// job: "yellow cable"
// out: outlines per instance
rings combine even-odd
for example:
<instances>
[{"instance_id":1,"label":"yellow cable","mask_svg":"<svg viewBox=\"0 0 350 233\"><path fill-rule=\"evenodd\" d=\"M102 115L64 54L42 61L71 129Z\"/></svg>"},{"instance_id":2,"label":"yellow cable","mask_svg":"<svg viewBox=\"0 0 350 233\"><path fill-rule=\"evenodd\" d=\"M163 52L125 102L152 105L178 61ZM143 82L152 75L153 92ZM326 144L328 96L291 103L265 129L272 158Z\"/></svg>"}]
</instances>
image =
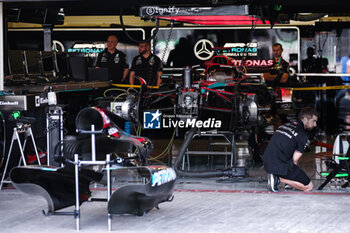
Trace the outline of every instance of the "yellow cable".
<instances>
[{"instance_id":1,"label":"yellow cable","mask_svg":"<svg viewBox=\"0 0 350 233\"><path fill-rule=\"evenodd\" d=\"M127 95L127 93L122 93L120 94L114 98L113 102L112 103L112 107L111 111L113 112L114 106L114 104L119 97L125 95Z\"/></svg>"},{"instance_id":2,"label":"yellow cable","mask_svg":"<svg viewBox=\"0 0 350 233\"><path fill-rule=\"evenodd\" d=\"M141 136L141 131L143 129L139 126L138 126L136 134L137 136Z\"/></svg>"},{"instance_id":3,"label":"yellow cable","mask_svg":"<svg viewBox=\"0 0 350 233\"><path fill-rule=\"evenodd\" d=\"M139 125L136 131L136 136L141 136L141 128ZM134 155L136 153L137 149L137 147L134 152Z\"/></svg>"},{"instance_id":4,"label":"yellow cable","mask_svg":"<svg viewBox=\"0 0 350 233\"><path fill-rule=\"evenodd\" d=\"M340 85L338 86L334 86L318 87L308 87L294 88L290 88L294 91L301 91L318 90L328 90L345 89L350 89L350 85Z\"/></svg>"},{"instance_id":5,"label":"yellow cable","mask_svg":"<svg viewBox=\"0 0 350 233\"><path fill-rule=\"evenodd\" d=\"M150 160L155 161L161 164L156 164L158 165L162 164L160 165L167 165L165 163L157 159L154 159L152 158L148 160Z\"/></svg>"},{"instance_id":6,"label":"yellow cable","mask_svg":"<svg viewBox=\"0 0 350 233\"><path fill-rule=\"evenodd\" d=\"M163 157L169 153L169 150L173 143L175 135L176 130L174 129L172 137L169 142L167 146L164 150L163 152L162 152L158 155L154 157L150 158L150 160L155 160L163 158Z\"/></svg>"},{"instance_id":7,"label":"yellow cable","mask_svg":"<svg viewBox=\"0 0 350 233\"><path fill-rule=\"evenodd\" d=\"M134 88L131 87L127 89L127 92L128 94L130 90L134 90L136 93L140 93Z\"/></svg>"},{"instance_id":8,"label":"yellow cable","mask_svg":"<svg viewBox=\"0 0 350 233\"><path fill-rule=\"evenodd\" d=\"M112 84L113 86L120 87L136 88L140 88L141 86L142 85L137 85L123 84ZM147 86L147 88L159 89L159 86Z\"/></svg>"},{"instance_id":9,"label":"yellow cable","mask_svg":"<svg viewBox=\"0 0 350 233\"><path fill-rule=\"evenodd\" d=\"M243 67L244 71L244 75L248 74L247 73L247 69L244 65Z\"/></svg>"},{"instance_id":10,"label":"yellow cable","mask_svg":"<svg viewBox=\"0 0 350 233\"><path fill-rule=\"evenodd\" d=\"M108 90L104 91L103 96L106 97L106 95L104 95L108 92L113 90L126 92L126 90L119 88L109 88L111 89L106 89Z\"/></svg>"}]
</instances>

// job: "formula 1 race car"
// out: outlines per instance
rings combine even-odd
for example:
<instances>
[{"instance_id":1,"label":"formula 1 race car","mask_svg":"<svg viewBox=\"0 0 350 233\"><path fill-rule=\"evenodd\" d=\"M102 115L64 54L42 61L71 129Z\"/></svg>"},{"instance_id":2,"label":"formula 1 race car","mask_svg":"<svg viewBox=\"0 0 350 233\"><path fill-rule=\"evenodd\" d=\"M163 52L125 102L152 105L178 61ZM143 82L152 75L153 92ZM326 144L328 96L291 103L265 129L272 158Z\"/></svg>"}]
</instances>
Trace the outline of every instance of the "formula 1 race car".
<instances>
[{"instance_id":1,"label":"formula 1 race car","mask_svg":"<svg viewBox=\"0 0 350 233\"><path fill-rule=\"evenodd\" d=\"M265 137L256 135L264 132L263 128L270 124L274 123L273 121L275 110L274 104L282 99L274 89L266 87L261 81L260 77L249 77L245 75L244 71L231 63L229 59L223 56L218 56L213 58L211 63L206 63L202 66L186 67L183 71L182 80L176 80L175 84L163 85L159 90L153 91L146 91L142 97L136 92L129 90L125 92L125 98L111 98L110 103L105 106L111 106L111 111L120 116L126 115L131 112L134 118L129 120L134 122L143 123L144 128L148 127L145 113L149 113L153 112L162 115L163 128L175 128L187 134L191 129L195 131L224 131L224 135L229 135L233 133L245 131L249 133L256 140L263 141ZM174 169L181 175L192 176L194 172L188 172L184 174L179 167L185 152L181 154L186 148L186 143L183 143L184 150L180 150L180 153L177 157ZM239 172L237 176L245 176L246 172ZM251 145L257 145L260 143L256 142ZM255 151L260 150L251 148ZM226 174L232 174L232 171Z\"/></svg>"}]
</instances>

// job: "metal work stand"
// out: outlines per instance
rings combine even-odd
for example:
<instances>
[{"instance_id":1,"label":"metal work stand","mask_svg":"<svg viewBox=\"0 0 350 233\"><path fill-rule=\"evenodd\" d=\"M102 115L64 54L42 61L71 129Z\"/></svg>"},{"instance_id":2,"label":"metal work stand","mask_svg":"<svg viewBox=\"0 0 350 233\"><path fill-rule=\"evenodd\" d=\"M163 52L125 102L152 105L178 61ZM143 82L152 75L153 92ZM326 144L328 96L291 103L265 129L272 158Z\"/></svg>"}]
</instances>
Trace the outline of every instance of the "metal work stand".
<instances>
[{"instance_id":1,"label":"metal work stand","mask_svg":"<svg viewBox=\"0 0 350 233\"><path fill-rule=\"evenodd\" d=\"M106 160L104 161L80 161L78 158L78 154L74 154L75 175L75 198L76 200L75 209L72 215L74 215L76 222L76 231L80 230L80 210L79 189L79 167L82 165L106 165L107 177L107 202L109 202L111 195L112 190L111 177L111 173L110 166L111 162L110 157L112 155L108 154L106 156ZM111 231L112 227L112 215L108 213L108 231Z\"/></svg>"},{"instance_id":2,"label":"metal work stand","mask_svg":"<svg viewBox=\"0 0 350 233\"><path fill-rule=\"evenodd\" d=\"M350 184L350 175L349 177L350 172L350 168L349 164L350 158L350 147L348 147L348 149L345 153L343 146L343 142L342 137L347 137L347 143L350 144L350 139L348 135L344 134L341 134L337 137L339 137L339 146L338 150L334 155L333 153L333 157L337 157L336 159L340 163L336 163L333 159L333 161L326 161L326 162L328 169L332 169L332 170L327 176L325 181L319 186L317 190L322 190L333 178L337 177L338 174L342 175L342 172L347 181L343 186L342 184L342 188L347 188Z\"/></svg>"},{"instance_id":3,"label":"metal work stand","mask_svg":"<svg viewBox=\"0 0 350 233\"><path fill-rule=\"evenodd\" d=\"M209 137L208 151L191 151L187 148L185 155L183 158L182 166L182 170L184 170L186 161L187 159L187 170L190 170L190 164L189 155L208 155L208 162L210 166L211 168L213 164L213 156L219 155L223 155L226 156L225 160L226 162L225 166L227 167L227 156L230 156L230 167L231 167L235 164L236 164L237 157L237 153L235 145L235 141L233 132L227 131L219 131L215 130L209 131L202 131L198 130L198 132L193 135L191 140L192 140L197 137ZM231 146L231 151L213 151L213 146ZM213 142L213 137L219 137L223 138L227 141L225 142ZM188 136L188 131L185 136L185 141Z\"/></svg>"},{"instance_id":4,"label":"metal work stand","mask_svg":"<svg viewBox=\"0 0 350 233\"><path fill-rule=\"evenodd\" d=\"M76 230L80 230L80 212L79 189L79 167L82 165L104 165L106 166L107 174L107 200L105 201L109 202L111 195L112 188L111 181L111 174L110 167L111 161L110 159L111 155L109 154L106 155L106 160L104 161L97 161L96 158L96 139L95 134L101 133L101 131L95 131L95 125L91 125L91 131L86 131L82 133L87 133L91 134L91 161L79 161L78 157L78 153L74 155L75 175L75 191L76 203L75 207L74 216L76 220ZM112 227L112 215L108 213L108 231L111 231Z\"/></svg>"},{"instance_id":5,"label":"metal work stand","mask_svg":"<svg viewBox=\"0 0 350 233\"><path fill-rule=\"evenodd\" d=\"M47 144L47 164L48 166L53 165L58 165L60 164L54 162L54 150L56 145L61 141L63 141L64 134L63 133L63 115L62 108L58 106L50 106L47 109L46 118L46 122ZM62 152L62 147L60 151Z\"/></svg>"},{"instance_id":6,"label":"metal work stand","mask_svg":"<svg viewBox=\"0 0 350 233\"><path fill-rule=\"evenodd\" d=\"M55 212L50 215L70 215L74 216L76 223L76 230L79 231L80 229L80 215L81 217L80 209L79 186L79 168L83 165L93 166L96 165L105 165L107 173L107 199L91 199L91 201L109 201L111 196L112 191L111 176L111 154L106 154L106 160L99 160L101 161L96 160L96 145L95 134L101 133L101 131L95 131L95 125L91 125L91 131L80 131L80 133L86 133L91 134L91 160L87 161L85 160L83 161L79 160L79 155L74 153L74 161L69 161L74 164L75 170L75 208L73 212ZM111 231L112 227L112 215L108 213L108 231ZM45 216L49 216L48 215L44 213Z\"/></svg>"},{"instance_id":7,"label":"metal work stand","mask_svg":"<svg viewBox=\"0 0 350 233\"><path fill-rule=\"evenodd\" d=\"M28 137L30 137L32 141L33 145L36 155L37 160L39 165L41 165L40 159L38 153L31 127L31 124L17 123L17 126L13 129L13 133L11 142L9 150L7 157L6 164L3 173L0 185L0 190L2 189L3 183L11 183L11 181L5 181L5 177L7 172L8 164L10 160L11 156L12 149L13 147L14 141L17 141L18 143L19 148L21 156L19 162L18 166L20 165L23 160L23 162L24 166L28 166L27 165L24 153ZM23 144L22 143L20 138L20 134L24 134L25 138Z\"/></svg>"}]
</instances>

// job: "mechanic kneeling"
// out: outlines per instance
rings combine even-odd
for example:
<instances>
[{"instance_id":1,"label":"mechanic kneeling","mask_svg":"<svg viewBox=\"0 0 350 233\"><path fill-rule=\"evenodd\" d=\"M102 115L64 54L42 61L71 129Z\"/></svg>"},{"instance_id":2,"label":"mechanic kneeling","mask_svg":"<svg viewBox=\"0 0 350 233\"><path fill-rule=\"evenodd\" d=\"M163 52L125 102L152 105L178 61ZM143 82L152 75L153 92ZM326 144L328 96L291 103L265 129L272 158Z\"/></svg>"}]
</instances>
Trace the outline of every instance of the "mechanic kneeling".
<instances>
[{"instance_id":1,"label":"mechanic kneeling","mask_svg":"<svg viewBox=\"0 0 350 233\"><path fill-rule=\"evenodd\" d=\"M314 109L310 107L304 107L298 115L298 119L296 122L284 124L277 129L263 155L263 160L265 169L268 174L268 186L271 191L277 192L277 187L280 182L284 183L296 189L304 191L312 191L313 185L310 179L301 168L297 166L298 161L301 157L308 140L307 130L309 131L316 127L316 123L320 114Z\"/></svg>"}]
</instances>

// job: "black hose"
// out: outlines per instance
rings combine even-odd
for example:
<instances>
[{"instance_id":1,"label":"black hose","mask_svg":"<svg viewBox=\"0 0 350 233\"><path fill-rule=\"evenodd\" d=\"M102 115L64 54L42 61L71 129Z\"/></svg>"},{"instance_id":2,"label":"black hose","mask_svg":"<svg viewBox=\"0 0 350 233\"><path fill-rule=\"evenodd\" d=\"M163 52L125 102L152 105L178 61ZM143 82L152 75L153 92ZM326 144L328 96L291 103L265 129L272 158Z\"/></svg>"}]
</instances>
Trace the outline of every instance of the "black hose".
<instances>
[{"instance_id":1,"label":"black hose","mask_svg":"<svg viewBox=\"0 0 350 233\"><path fill-rule=\"evenodd\" d=\"M193 128L187 133L186 138L183 144L175 161L174 168L178 176L191 177L200 178L209 177L213 177L220 176L222 172L220 171L188 171L180 170L179 168L181 165L181 163L188 147L194 135L198 129L197 128Z\"/></svg>"},{"instance_id":2,"label":"black hose","mask_svg":"<svg viewBox=\"0 0 350 233\"><path fill-rule=\"evenodd\" d=\"M78 153L79 155L79 142L75 139L63 139L65 140L61 140L59 143L58 142L54 148L54 160L59 163L64 163L66 159L74 161L74 154ZM61 150L61 147L63 147L63 150Z\"/></svg>"},{"instance_id":3,"label":"black hose","mask_svg":"<svg viewBox=\"0 0 350 233\"><path fill-rule=\"evenodd\" d=\"M177 90L167 90L163 91L153 92L145 93L145 95L150 95L165 94L171 94L176 93Z\"/></svg>"},{"instance_id":4,"label":"black hose","mask_svg":"<svg viewBox=\"0 0 350 233\"><path fill-rule=\"evenodd\" d=\"M230 121L229 130L234 132L238 124L239 110L239 104L240 100L238 99L240 96L240 86L241 82L245 80L247 78L245 77L244 77L237 82L235 86L235 96L233 97L232 106L232 110L230 116ZM234 117L234 122L233 120Z\"/></svg>"},{"instance_id":5,"label":"black hose","mask_svg":"<svg viewBox=\"0 0 350 233\"><path fill-rule=\"evenodd\" d=\"M130 36L128 32L126 30L123 20L123 10L121 7L120 12L120 23L123 30L123 31L128 38L132 41L136 43L141 43L148 42L154 39L156 36L158 32L159 28L159 20L158 18L154 19L156 20L156 25L154 33L151 37L145 40L137 40Z\"/></svg>"},{"instance_id":6,"label":"black hose","mask_svg":"<svg viewBox=\"0 0 350 233\"><path fill-rule=\"evenodd\" d=\"M152 102L151 101L150 105L154 105L154 104L159 102L169 97L171 97L172 94L167 94L169 95L165 95L163 96L158 98Z\"/></svg>"}]
</instances>

